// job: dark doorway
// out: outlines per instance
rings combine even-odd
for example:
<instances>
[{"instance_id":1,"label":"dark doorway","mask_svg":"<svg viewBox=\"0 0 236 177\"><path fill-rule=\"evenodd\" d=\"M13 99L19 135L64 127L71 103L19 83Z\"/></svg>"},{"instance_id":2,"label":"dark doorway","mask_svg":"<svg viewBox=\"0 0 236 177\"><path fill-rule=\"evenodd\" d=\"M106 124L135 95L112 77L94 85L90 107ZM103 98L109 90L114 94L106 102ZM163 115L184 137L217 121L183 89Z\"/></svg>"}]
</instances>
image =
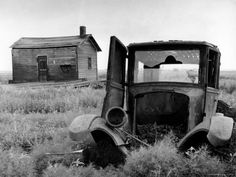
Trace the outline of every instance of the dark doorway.
<instances>
[{"instance_id":1,"label":"dark doorway","mask_svg":"<svg viewBox=\"0 0 236 177\"><path fill-rule=\"evenodd\" d=\"M40 82L47 81L47 69L48 71L47 66L47 56L38 56L37 61L38 59L38 78Z\"/></svg>"}]
</instances>

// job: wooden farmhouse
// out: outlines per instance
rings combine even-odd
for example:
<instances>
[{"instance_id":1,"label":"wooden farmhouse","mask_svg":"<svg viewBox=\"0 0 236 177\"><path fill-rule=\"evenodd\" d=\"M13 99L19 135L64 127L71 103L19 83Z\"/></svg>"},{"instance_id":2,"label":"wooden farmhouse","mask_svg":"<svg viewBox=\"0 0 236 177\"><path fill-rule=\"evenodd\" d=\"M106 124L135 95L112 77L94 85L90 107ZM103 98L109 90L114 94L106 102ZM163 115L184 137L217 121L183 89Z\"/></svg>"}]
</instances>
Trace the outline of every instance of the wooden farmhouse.
<instances>
[{"instance_id":1,"label":"wooden farmhouse","mask_svg":"<svg viewBox=\"0 0 236 177\"><path fill-rule=\"evenodd\" d=\"M86 27L82 26L80 28L80 35L76 36L57 37L43 38L22 38L17 41L11 46L12 50L13 83L26 82L37 82L56 81L79 80L97 80L98 76L97 67L97 52L101 51L99 46L91 34L86 34Z\"/></svg>"}]
</instances>

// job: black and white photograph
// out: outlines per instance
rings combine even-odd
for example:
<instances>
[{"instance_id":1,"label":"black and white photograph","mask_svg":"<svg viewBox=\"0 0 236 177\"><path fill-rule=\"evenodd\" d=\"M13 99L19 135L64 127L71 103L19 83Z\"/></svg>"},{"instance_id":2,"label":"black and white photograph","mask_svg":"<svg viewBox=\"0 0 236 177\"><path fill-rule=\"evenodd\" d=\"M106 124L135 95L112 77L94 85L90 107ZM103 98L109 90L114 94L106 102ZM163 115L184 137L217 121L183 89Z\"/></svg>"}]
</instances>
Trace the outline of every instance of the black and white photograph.
<instances>
[{"instance_id":1,"label":"black and white photograph","mask_svg":"<svg viewBox=\"0 0 236 177\"><path fill-rule=\"evenodd\" d=\"M236 0L65 0L1 0L0 5L0 167L0 177L187 177L236 177L236 5Z\"/></svg>"}]
</instances>

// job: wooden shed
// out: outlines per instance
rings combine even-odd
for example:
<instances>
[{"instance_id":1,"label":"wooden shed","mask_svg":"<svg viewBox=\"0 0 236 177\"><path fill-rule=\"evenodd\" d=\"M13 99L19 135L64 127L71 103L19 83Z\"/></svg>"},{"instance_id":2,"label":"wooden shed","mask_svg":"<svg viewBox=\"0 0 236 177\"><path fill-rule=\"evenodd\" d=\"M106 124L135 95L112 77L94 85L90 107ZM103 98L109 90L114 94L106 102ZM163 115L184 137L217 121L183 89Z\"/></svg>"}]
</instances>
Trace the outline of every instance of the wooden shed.
<instances>
[{"instance_id":1,"label":"wooden shed","mask_svg":"<svg viewBox=\"0 0 236 177\"><path fill-rule=\"evenodd\" d=\"M12 50L13 83L26 82L35 82L56 81L79 80L77 79L86 80L97 80L97 52L101 51L99 46L91 34L86 34L86 29L83 25L80 28L80 35L76 36L57 37L41 38L28 38L23 37L17 41L11 46Z\"/></svg>"}]
</instances>

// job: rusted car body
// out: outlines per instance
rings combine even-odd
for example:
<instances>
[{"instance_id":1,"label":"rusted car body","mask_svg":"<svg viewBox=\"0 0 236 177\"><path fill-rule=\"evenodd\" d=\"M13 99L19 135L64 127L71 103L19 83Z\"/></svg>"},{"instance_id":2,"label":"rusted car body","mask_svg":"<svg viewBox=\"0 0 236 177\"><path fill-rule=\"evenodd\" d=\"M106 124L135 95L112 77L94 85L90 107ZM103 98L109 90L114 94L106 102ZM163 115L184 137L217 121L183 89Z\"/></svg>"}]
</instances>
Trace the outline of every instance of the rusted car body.
<instances>
[{"instance_id":1,"label":"rusted car body","mask_svg":"<svg viewBox=\"0 0 236 177\"><path fill-rule=\"evenodd\" d=\"M142 43L133 43L126 47L115 36L111 36L106 89L106 95L104 101L101 116L91 115L78 116L71 124L69 128L71 138L76 141L85 141L86 143L95 144L102 140L107 139L120 149L123 153L127 153L127 138L134 137L139 133L138 126L147 124L168 125L181 127L181 133L180 140L178 144L178 148L186 148L199 141L205 140L210 142L215 147L224 145L230 139L233 127L233 119L227 117L220 113L216 113L219 91L220 53L219 49L214 45L206 42L192 41L158 41ZM80 125L81 119L86 119L86 125Z\"/></svg>"}]
</instances>

